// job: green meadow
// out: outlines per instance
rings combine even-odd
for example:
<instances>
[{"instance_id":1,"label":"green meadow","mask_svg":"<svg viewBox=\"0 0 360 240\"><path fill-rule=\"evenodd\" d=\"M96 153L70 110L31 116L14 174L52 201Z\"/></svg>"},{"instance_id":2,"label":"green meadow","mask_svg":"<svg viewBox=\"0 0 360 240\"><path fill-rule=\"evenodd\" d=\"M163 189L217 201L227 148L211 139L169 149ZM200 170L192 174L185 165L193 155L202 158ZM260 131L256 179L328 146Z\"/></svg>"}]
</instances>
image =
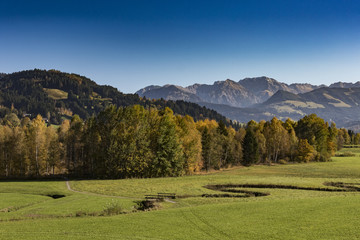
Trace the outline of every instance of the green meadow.
<instances>
[{"instance_id":1,"label":"green meadow","mask_svg":"<svg viewBox=\"0 0 360 240\"><path fill-rule=\"evenodd\" d=\"M360 148L347 148L340 151L356 153L351 157L333 157L331 162L327 162L265 166L240 167L206 174L172 178L109 180L70 180L68 189L67 181L0 181L0 239L360 239L360 191ZM160 202L156 209L145 211L136 210L136 201L143 199L145 195L161 192L176 193L177 198L170 201ZM203 187L209 185L221 185L228 185L233 192L225 192L232 197L202 197L203 193L212 196L226 193ZM268 195L259 197L249 196L237 190L265 193ZM279 188L279 186L291 186L298 189ZM342 183L335 186L328 183ZM64 196L59 199L54 196ZM246 185L241 187L234 185Z\"/></svg>"}]
</instances>

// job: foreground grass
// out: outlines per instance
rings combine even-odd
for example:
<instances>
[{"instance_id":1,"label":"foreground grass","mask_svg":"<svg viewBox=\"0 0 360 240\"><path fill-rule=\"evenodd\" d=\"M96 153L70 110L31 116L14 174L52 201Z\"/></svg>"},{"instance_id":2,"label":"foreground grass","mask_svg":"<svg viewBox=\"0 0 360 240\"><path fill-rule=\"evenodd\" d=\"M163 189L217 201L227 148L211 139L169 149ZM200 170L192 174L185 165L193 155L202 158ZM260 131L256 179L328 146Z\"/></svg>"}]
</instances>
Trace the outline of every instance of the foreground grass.
<instances>
[{"instance_id":1,"label":"foreground grass","mask_svg":"<svg viewBox=\"0 0 360 240\"><path fill-rule=\"evenodd\" d=\"M121 215L113 217L97 217L60 219L7 222L1 222L0 235L3 239L127 239L357 239L359 232L357 221L360 214L358 196L351 196L347 197L338 197L295 200L279 200L259 203L255 202L207 205L194 208L190 207L159 211Z\"/></svg>"},{"instance_id":2,"label":"foreground grass","mask_svg":"<svg viewBox=\"0 0 360 240\"><path fill-rule=\"evenodd\" d=\"M250 183L255 184L259 183L286 184L308 187L326 187L322 184L327 181L360 182L360 149L357 148L355 157L334 157L331 162L323 162L304 164L295 164L268 166L254 166L246 168L245 167L218 172L213 174L189 176L174 178L133 179L117 180L101 180L79 181L72 181L73 189L107 195L134 197L140 198L147 194L155 194L159 192L174 192L180 195L194 195L198 196L205 193L211 193L211 191L203 188L204 185L213 184L231 184ZM343 151L350 151L355 152L345 148Z\"/></svg>"},{"instance_id":3,"label":"foreground grass","mask_svg":"<svg viewBox=\"0 0 360 240\"><path fill-rule=\"evenodd\" d=\"M9 211L0 211L0 239L174 239L360 239L360 228L357 223L360 212L359 192L329 192L281 189L254 189L257 191L270 193L270 196L253 198L201 198L202 194L216 192L202 187L209 184L271 184L326 188L323 182L335 182L360 183L360 149L343 149L356 153L355 157L338 157L327 163L294 164L270 166L256 166L248 168L239 168L210 174L173 178L111 180L71 181L71 187L80 192L73 192L68 190L64 181L40 182L0 182L0 210L8 208ZM145 194L153 194L160 192L173 192L185 198L177 198L175 203L164 202L161 210L131 213L136 198L143 198ZM124 211L130 213L113 216L97 216L104 208L110 201L115 201L123 207ZM64 194L64 198L56 199L46 196L52 194Z\"/></svg>"},{"instance_id":4,"label":"foreground grass","mask_svg":"<svg viewBox=\"0 0 360 240\"><path fill-rule=\"evenodd\" d=\"M121 206L124 210L124 212L131 211L134 204L132 199L122 199L72 192L67 189L65 181L45 181L13 182L0 182L0 220L18 220L43 218L47 219L52 218L63 218L77 216L96 215L100 215L107 205L115 202ZM64 195L64 197L57 199L52 199L51 195Z\"/></svg>"}]
</instances>

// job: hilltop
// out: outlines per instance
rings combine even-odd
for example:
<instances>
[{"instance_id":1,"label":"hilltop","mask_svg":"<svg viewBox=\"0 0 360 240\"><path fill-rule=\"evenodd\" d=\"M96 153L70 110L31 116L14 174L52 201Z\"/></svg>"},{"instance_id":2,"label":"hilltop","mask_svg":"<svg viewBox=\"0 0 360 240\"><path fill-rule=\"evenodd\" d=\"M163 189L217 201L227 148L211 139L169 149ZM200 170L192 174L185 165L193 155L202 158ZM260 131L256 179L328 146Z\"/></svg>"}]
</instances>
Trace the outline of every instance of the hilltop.
<instances>
[{"instance_id":1,"label":"hilltop","mask_svg":"<svg viewBox=\"0 0 360 240\"><path fill-rule=\"evenodd\" d=\"M191 116L196 120L207 118L225 122L231 124L226 118L215 111L206 108L193 103L182 101L170 101L162 99L158 100L150 100L144 97L140 97L136 94L124 94L114 87L106 85L99 85L87 77L72 73L67 73L54 70L43 70L35 69L6 74L0 74L0 116L2 117L11 111L16 113L20 116L29 115L35 116L40 114L54 124L60 124L62 117L70 117L77 113L83 120L104 110L108 106L112 104L123 107L138 104L145 107L150 107L160 109L167 107L171 108L176 114L187 115Z\"/></svg>"}]
</instances>

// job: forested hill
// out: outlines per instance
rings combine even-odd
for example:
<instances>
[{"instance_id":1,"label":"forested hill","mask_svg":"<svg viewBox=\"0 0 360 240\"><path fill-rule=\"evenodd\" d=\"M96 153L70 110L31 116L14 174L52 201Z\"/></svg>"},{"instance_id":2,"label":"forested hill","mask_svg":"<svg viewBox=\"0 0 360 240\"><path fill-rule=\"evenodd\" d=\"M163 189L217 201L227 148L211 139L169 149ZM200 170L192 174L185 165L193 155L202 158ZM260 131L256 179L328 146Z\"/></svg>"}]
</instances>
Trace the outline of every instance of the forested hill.
<instances>
[{"instance_id":1,"label":"forested hill","mask_svg":"<svg viewBox=\"0 0 360 240\"><path fill-rule=\"evenodd\" d=\"M0 117L4 117L9 111L15 112L20 116L27 114L34 116L38 114L48 118L51 123L58 124L61 122L61 117L76 114L85 119L104 110L106 106L113 104L119 106L128 106L138 104L147 108L150 107L160 109L167 107L171 108L176 114L186 115L190 115L196 120L208 118L233 124L223 116L214 111L193 103L181 101L149 100L145 98L141 98L136 94L126 94L119 92L116 88L105 85L99 85L88 78L75 74L66 73L55 70L43 70L35 69L8 74L0 74Z\"/></svg>"}]
</instances>

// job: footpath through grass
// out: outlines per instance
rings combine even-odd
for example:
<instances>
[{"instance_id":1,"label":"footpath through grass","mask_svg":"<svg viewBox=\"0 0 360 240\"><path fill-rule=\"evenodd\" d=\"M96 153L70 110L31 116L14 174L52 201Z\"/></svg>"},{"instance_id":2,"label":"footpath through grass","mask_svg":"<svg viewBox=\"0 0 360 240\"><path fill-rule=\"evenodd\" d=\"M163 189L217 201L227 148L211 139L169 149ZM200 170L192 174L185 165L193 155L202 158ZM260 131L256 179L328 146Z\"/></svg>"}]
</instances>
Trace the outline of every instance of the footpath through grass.
<instances>
[{"instance_id":1,"label":"footpath through grass","mask_svg":"<svg viewBox=\"0 0 360 240\"><path fill-rule=\"evenodd\" d=\"M251 184L288 185L306 188L326 188L337 189L337 187L323 185L327 182L351 183L353 188L360 188L360 149L344 149L343 152L350 151L355 153L355 157L335 157L332 162L322 163L296 164L269 166L255 166L248 168L238 168L210 174L173 178L112 180L70 181L71 188L79 192L68 191L65 181L11 182L0 182L0 239L360 239L360 229L358 225L360 213L360 192L327 192L323 191L269 188L234 188L234 190L256 191L270 194L263 197L231 198L203 198L202 194L215 194L220 192L202 187L213 184ZM176 203L163 202L161 209L145 212L133 212L134 200L120 197L142 198L147 194L155 194L159 192L173 192L182 197L175 199ZM128 213L112 216L99 216L106 206L114 202L122 206L123 211ZM62 198L54 199L46 195L66 195Z\"/></svg>"}]
</instances>

